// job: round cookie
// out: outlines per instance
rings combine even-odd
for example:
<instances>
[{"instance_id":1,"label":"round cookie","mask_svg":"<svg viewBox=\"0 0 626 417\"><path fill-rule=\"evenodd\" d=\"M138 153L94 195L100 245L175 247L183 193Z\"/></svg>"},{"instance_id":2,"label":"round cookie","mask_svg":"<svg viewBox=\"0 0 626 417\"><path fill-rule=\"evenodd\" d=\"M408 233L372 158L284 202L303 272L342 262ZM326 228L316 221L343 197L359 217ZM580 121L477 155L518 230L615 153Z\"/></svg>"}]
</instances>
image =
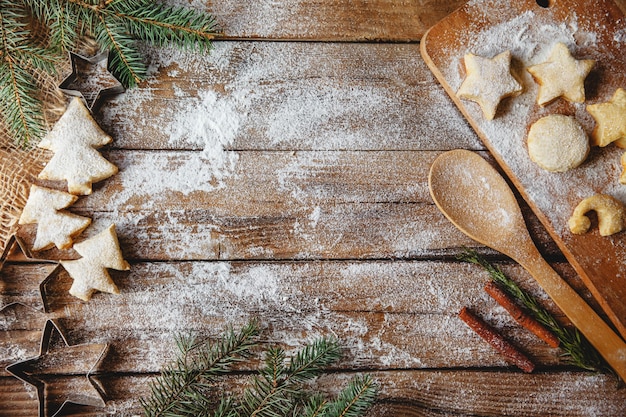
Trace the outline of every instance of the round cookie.
<instances>
[{"instance_id":1,"label":"round cookie","mask_svg":"<svg viewBox=\"0 0 626 417\"><path fill-rule=\"evenodd\" d=\"M578 166L585 160L590 150L589 140L582 126L573 117L562 115L549 115L538 120L531 127L528 136L528 150L531 160L547 171L556 172L563 172Z\"/></svg>"}]
</instances>

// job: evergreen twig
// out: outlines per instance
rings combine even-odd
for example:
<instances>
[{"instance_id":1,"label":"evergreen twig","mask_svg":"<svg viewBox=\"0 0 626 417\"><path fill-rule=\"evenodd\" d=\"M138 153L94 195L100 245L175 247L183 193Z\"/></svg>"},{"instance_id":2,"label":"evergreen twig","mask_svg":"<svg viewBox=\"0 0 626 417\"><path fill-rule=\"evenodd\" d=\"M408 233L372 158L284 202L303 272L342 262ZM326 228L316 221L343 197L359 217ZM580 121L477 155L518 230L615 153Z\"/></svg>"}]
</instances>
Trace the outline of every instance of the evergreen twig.
<instances>
[{"instance_id":1,"label":"evergreen twig","mask_svg":"<svg viewBox=\"0 0 626 417\"><path fill-rule=\"evenodd\" d=\"M356 377L340 394L336 400L328 405L330 415L344 417L357 417L367 410L362 406L373 402L377 394L377 388L372 379L367 375L363 377Z\"/></svg>"},{"instance_id":2,"label":"evergreen twig","mask_svg":"<svg viewBox=\"0 0 626 417\"><path fill-rule=\"evenodd\" d=\"M228 365L247 357L251 346L250 338L257 334L258 326L247 326L237 335L231 329L216 346L206 341L198 341L192 337L179 337L177 342L179 347L179 357L163 371L161 376L151 386L151 398L141 400L146 416L245 417L361 417L375 401L378 387L369 375L354 377L334 400L325 399L321 393L309 393L310 381L319 376L341 356L340 344L334 339L321 338L299 350L289 361L283 348L271 347L266 351L264 365L251 379L250 385L239 398L224 396L216 403L209 394L210 389L216 382L216 378L232 371Z\"/></svg>"},{"instance_id":3,"label":"evergreen twig","mask_svg":"<svg viewBox=\"0 0 626 417\"><path fill-rule=\"evenodd\" d=\"M170 6L150 0L0 0L0 118L17 144L26 145L40 138L45 132L41 95L35 74L40 73L55 74L57 64L67 58L66 52L74 49L81 38L93 37L102 49L110 51L109 69L125 87L133 87L146 77L147 66L140 51L139 41L158 46L172 45L183 49L207 52L211 49L211 42L217 34L217 24L212 15L185 8Z\"/></svg>"},{"instance_id":4,"label":"evergreen twig","mask_svg":"<svg viewBox=\"0 0 626 417\"><path fill-rule=\"evenodd\" d=\"M21 5L12 0L0 0L0 114L6 127L12 135L15 142L21 145L27 144L34 138L40 137L44 133L43 112L41 102L39 98L33 71L40 70L54 72L55 57L51 50L42 47L31 40L29 31L28 20L24 15Z\"/></svg>"},{"instance_id":5,"label":"evergreen twig","mask_svg":"<svg viewBox=\"0 0 626 417\"><path fill-rule=\"evenodd\" d=\"M196 341L195 337L182 337L178 338L179 357L171 364L166 367L159 378L150 386L152 395L149 399L142 399L141 403L147 415L155 417L159 416L180 415L198 415L198 407L192 406L197 403L197 394L208 387L208 384L218 376L227 373L231 366L248 357L250 351L256 344L255 339L259 332L257 321L251 321L236 334L232 329L228 330L216 344L210 344Z\"/></svg>"},{"instance_id":6,"label":"evergreen twig","mask_svg":"<svg viewBox=\"0 0 626 417\"><path fill-rule=\"evenodd\" d=\"M537 299L521 288L498 268L490 263L475 251L467 249L457 257L461 260L475 264L480 266L488 272L492 280L500 285L502 289L524 306L535 319L545 326L557 336L560 342L560 346L563 351L563 355L570 364L585 370L611 372L609 367L595 349L576 328L570 329L561 325L554 316L541 306Z\"/></svg>"},{"instance_id":7,"label":"evergreen twig","mask_svg":"<svg viewBox=\"0 0 626 417\"><path fill-rule=\"evenodd\" d=\"M300 350L291 361L289 366L285 367L285 352L279 348L271 348L268 352L265 368L261 370L260 376L254 378L252 388L248 389L244 395L245 400L242 409L245 416L272 417L279 415L286 415L293 408L294 394L297 390L297 384L305 382L318 376L322 373L324 368L337 361L341 355L341 351L338 342L333 339L322 338Z\"/></svg>"}]
</instances>

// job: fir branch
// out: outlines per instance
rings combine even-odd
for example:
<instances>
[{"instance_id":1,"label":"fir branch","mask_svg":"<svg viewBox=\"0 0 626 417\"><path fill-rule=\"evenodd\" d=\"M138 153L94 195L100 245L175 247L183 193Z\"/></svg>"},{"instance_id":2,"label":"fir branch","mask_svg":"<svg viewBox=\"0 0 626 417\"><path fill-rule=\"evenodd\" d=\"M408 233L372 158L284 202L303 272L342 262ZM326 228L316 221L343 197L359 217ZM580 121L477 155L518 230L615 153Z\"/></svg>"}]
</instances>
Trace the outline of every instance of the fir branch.
<instances>
[{"instance_id":1,"label":"fir branch","mask_svg":"<svg viewBox=\"0 0 626 417\"><path fill-rule=\"evenodd\" d=\"M320 394L311 396L305 404L302 411L299 415L302 417L321 417L325 416L326 411L328 407L328 401Z\"/></svg>"},{"instance_id":2,"label":"fir branch","mask_svg":"<svg viewBox=\"0 0 626 417\"><path fill-rule=\"evenodd\" d=\"M106 13L111 13L128 24L129 31L134 37L158 46L173 44L183 48L203 52L209 52L212 46L212 42L217 32L217 24L214 18L210 15L199 13L191 9L156 4L151 0L136 0L132 2L112 2L110 8L105 9Z\"/></svg>"},{"instance_id":3,"label":"fir branch","mask_svg":"<svg viewBox=\"0 0 626 417\"><path fill-rule=\"evenodd\" d=\"M272 417L279 415L286 415L295 405L295 386L319 376L325 368L336 362L341 357L341 350L339 344L335 339L321 338L306 346L298 352L287 367L284 366L285 355L282 349L270 349L266 363L266 367L261 372L261 377L254 377L253 388L246 391L243 414L247 416Z\"/></svg>"},{"instance_id":4,"label":"fir branch","mask_svg":"<svg viewBox=\"0 0 626 417\"><path fill-rule=\"evenodd\" d=\"M59 0L53 0L55 7L55 11L54 18L49 19L50 37L50 44L55 46L60 52L64 53L73 50L77 41L83 32L80 19L72 5L68 3L64 4L59 3Z\"/></svg>"},{"instance_id":5,"label":"fir branch","mask_svg":"<svg viewBox=\"0 0 626 417\"><path fill-rule=\"evenodd\" d=\"M537 299L521 288L498 268L491 264L474 250L467 249L457 257L464 261L478 265L487 271L493 281L497 283L511 296L527 309L532 316L556 335L560 342L563 355L569 363L585 370L611 372L609 367L599 354L576 328L570 329L563 327L554 316L541 306Z\"/></svg>"},{"instance_id":6,"label":"fir branch","mask_svg":"<svg viewBox=\"0 0 626 417\"><path fill-rule=\"evenodd\" d=\"M139 53L137 41L145 41L156 46L173 45L180 48L208 52L212 45L211 41L215 38L217 25L214 19L211 15L180 7L167 6L150 0L117 0L93 4L83 0L65 0L80 8L87 28L91 30L100 45L112 51L111 70L126 87L132 87L145 78L147 68Z\"/></svg>"},{"instance_id":7,"label":"fir branch","mask_svg":"<svg viewBox=\"0 0 626 417\"><path fill-rule=\"evenodd\" d=\"M139 48L139 42L147 42L156 46L171 45L183 49L207 52L211 49L211 40L218 34L215 20L210 14L180 7L169 6L149 0L0 0L0 83L0 116L16 143L27 144L40 138L45 132L40 87L34 82L46 73L54 76L58 62L67 58L66 53L75 49L80 40L85 37L94 37L102 49L111 50L109 68L125 87L132 87L146 78L147 68Z\"/></svg>"},{"instance_id":8,"label":"fir branch","mask_svg":"<svg viewBox=\"0 0 626 417\"><path fill-rule=\"evenodd\" d=\"M134 87L145 78L147 67L143 62L140 54L135 45L135 40L127 33L126 28L121 21L112 20L106 20L103 15L98 16L99 22L95 28L95 36L96 40L101 47L111 50L109 65L114 75L127 87Z\"/></svg>"},{"instance_id":9,"label":"fir branch","mask_svg":"<svg viewBox=\"0 0 626 417\"><path fill-rule=\"evenodd\" d=\"M0 97L2 97L2 104L0 108L3 122L16 143L26 146L35 138L41 137L45 131L42 107L41 103L37 96L36 82L30 73L19 66L11 59L6 59L0 63Z\"/></svg>"},{"instance_id":10,"label":"fir branch","mask_svg":"<svg viewBox=\"0 0 626 417\"><path fill-rule=\"evenodd\" d=\"M9 0L0 0L0 112L2 120L11 135L18 144L26 145L34 138L40 137L44 131L44 124L42 104L39 98L36 81L32 74L32 68L44 69L49 71L54 69L54 61L51 57L50 51L32 44L27 26L27 16L21 6Z\"/></svg>"},{"instance_id":11,"label":"fir branch","mask_svg":"<svg viewBox=\"0 0 626 417\"><path fill-rule=\"evenodd\" d=\"M213 404L207 393L217 377L232 371L226 364L233 355L246 356L233 347L233 330L221 339L221 348L214 347L206 341L199 341L192 337L179 337L177 343L180 352L177 360L163 371L162 376L151 385L152 397L140 400L147 416L244 417L353 417L362 416L372 404L377 393L377 386L369 376L353 378L334 401L327 400L319 393L311 395L305 388L304 384L323 373L325 369L341 357L339 343L334 339L321 338L307 345L293 356L287 365L285 350L277 347L267 348L263 368L252 377L250 385L239 399L223 396L218 404ZM197 363L207 365L217 353L222 359L223 366L215 366L209 377L203 378L211 384L190 380L189 372L197 369Z\"/></svg>"},{"instance_id":12,"label":"fir branch","mask_svg":"<svg viewBox=\"0 0 626 417\"><path fill-rule=\"evenodd\" d=\"M289 379L296 382L302 382L319 376L323 370L340 359L341 355L341 349L337 340L330 338L321 338L306 346L296 354L291 361L288 370Z\"/></svg>"},{"instance_id":13,"label":"fir branch","mask_svg":"<svg viewBox=\"0 0 626 417\"><path fill-rule=\"evenodd\" d=\"M211 381L216 377L227 372L230 366L246 358L250 350L257 344L254 340L260 331L256 321L252 321L236 333L230 328L215 345L196 341L194 337L179 338L177 342L180 352L179 357L171 364L167 366L160 377L150 385L152 396L146 400L142 399L141 403L147 416L182 415L197 415L197 411L190 407L197 402L197 394L207 387L207 383Z\"/></svg>"},{"instance_id":14,"label":"fir branch","mask_svg":"<svg viewBox=\"0 0 626 417\"><path fill-rule=\"evenodd\" d=\"M240 415L252 417L274 417L278 415L286 415L292 407L291 399L289 397L289 387L285 373L285 353L283 349L279 348L269 348L267 354L265 362L265 367L260 371L260 375L253 378L252 387L246 390L244 394L244 401L241 408Z\"/></svg>"},{"instance_id":15,"label":"fir branch","mask_svg":"<svg viewBox=\"0 0 626 417\"><path fill-rule=\"evenodd\" d=\"M212 414L212 417L238 417L235 410L235 406L234 402L232 398L225 398L225 397L221 399L219 404L216 409ZM207 412L209 412L208 409L207 407Z\"/></svg>"},{"instance_id":16,"label":"fir branch","mask_svg":"<svg viewBox=\"0 0 626 417\"><path fill-rule=\"evenodd\" d=\"M337 399L328 405L329 411L323 415L329 417L357 417L363 414L366 410L370 408L377 396L378 388L370 376L367 375L362 377L356 377L351 380L349 384L339 395Z\"/></svg>"}]
</instances>

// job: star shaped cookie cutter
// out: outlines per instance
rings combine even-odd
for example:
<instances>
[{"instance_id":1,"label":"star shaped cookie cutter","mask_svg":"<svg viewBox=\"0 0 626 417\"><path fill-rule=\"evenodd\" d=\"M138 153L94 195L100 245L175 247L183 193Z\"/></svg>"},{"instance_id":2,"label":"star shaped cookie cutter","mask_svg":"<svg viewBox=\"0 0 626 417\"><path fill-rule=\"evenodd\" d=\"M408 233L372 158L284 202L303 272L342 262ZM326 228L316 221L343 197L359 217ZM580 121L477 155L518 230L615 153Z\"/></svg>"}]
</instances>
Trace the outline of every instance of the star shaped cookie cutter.
<instances>
[{"instance_id":1,"label":"star shaped cookie cutter","mask_svg":"<svg viewBox=\"0 0 626 417\"><path fill-rule=\"evenodd\" d=\"M63 80L59 86L59 89L68 95L80 97L85 103L88 109L92 112L97 110L103 98L109 96L121 93L125 91L125 89L119 80L112 75L108 70L108 52L101 52L94 56L90 57L85 57L75 53L71 52L69 53L72 69L72 73Z\"/></svg>"},{"instance_id":2,"label":"star shaped cookie cutter","mask_svg":"<svg viewBox=\"0 0 626 417\"><path fill-rule=\"evenodd\" d=\"M52 417L60 415L64 409L72 404L97 407L106 407L104 389L92 374L102 361L108 349L108 344L84 344L70 346L58 324L55 320L50 319L46 321L43 332L39 356L11 364L5 369L12 375L37 389L37 393L39 405L39 417ZM55 390L48 392L47 378L54 379ZM64 382L68 391L58 392L58 385L63 385ZM84 381L75 381L78 375L84 377ZM85 374L84 367L89 367Z\"/></svg>"},{"instance_id":3,"label":"star shaped cookie cutter","mask_svg":"<svg viewBox=\"0 0 626 417\"><path fill-rule=\"evenodd\" d=\"M55 268L50 271L44 279L38 284L39 296L39 300L42 306L34 307L31 303L20 301L13 301L5 305L0 304L0 312L11 306L18 304L40 311L47 313L48 311L47 302L45 296L45 286L51 279L57 276L62 269L60 263L42 259L35 258L21 238L15 235L12 235L7 242L0 258L0 284L4 284L0 287L6 286L6 282L2 283L2 271L7 260L16 249L19 249L22 253L23 257L28 261L35 262L40 262L52 264L56 264ZM2 292L5 292L4 288Z\"/></svg>"}]
</instances>

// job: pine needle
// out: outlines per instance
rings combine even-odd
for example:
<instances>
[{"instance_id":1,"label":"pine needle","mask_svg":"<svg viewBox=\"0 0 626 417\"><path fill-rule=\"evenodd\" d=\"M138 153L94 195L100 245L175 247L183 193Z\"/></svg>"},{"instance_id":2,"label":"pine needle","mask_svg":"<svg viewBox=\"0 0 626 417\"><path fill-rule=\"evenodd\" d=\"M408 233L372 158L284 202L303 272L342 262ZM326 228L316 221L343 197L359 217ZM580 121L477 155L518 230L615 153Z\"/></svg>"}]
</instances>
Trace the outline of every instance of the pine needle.
<instances>
[{"instance_id":1,"label":"pine needle","mask_svg":"<svg viewBox=\"0 0 626 417\"><path fill-rule=\"evenodd\" d=\"M474 250L467 249L459 255L458 259L478 265L485 269L489 274L492 280L497 283L511 296L524 306L533 317L556 335L561 343L560 347L563 351L563 357L572 365L585 370L611 372L610 368L595 349L576 328L568 329L559 324L555 317L540 305L538 301L530 294L521 288L498 268L491 264Z\"/></svg>"},{"instance_id":2,"label":"pine needle","mask_svg":"<svg viewBox=\"0 0 626 417\"><path fill-rule=\"evenodd\" d=\"M330 417L357 417L362 415L366 410L370 408L376 398L378 389L371 377L366 375L362 377L356 377L352 379L347 387L339 395L336 401L330 403L329 407L330 411L326 415Z\"/></svg>"},{"instance_id":3,"label":"pine needle","mask_svg":"<svg viewBox=\"0 0 626 417\"><path fill-rule=\"evenodd\" d=\"M189 336L184 336L177 339L179 355L150 386L151 398L140 400L147 416L246 417L361 417L371 407L377 394L377 386L370 376L354 377L334 400L327 399L320 393L309 393L311 381L322 374L340 358L341 350L337 339L320 338L296 352L291 359L287 359L285 351L278 347L269 347L265 353L264 365L251 379L249 385L240 398L223 396L217 405L207 396L217 378L234 371L230 365L247 358L251 347L250 338L257 335L258 324L247 325L239 334L230 330L215 344Z\"/></svg>"},{"instance_id":4,"label":"pine needle","mask_svg":"<svg viewBox=\"0 0 626 417\"><path fill-rule=\"evenodd\" d=\"M180 351L179 357L165 368L160 377L150 384L152 396L148 399L142 399L141 403L147 416L198 415L200 409L204 409L204 403L198 403L203 398L198 396L217 376L227 373L231 366L246 358L251 350L256 344L255 339L259 332L259 327L255 320L243 327L237 334L231 328L215 344L203 342L198 344L194 337L182 337L177 340L177 344Z\"/></svg>"},{"instance_id":5,"label":"pine needle","mask_svg":"<svg viewBox=\"0 0 626 417\"><path fill-rule=\"evenodd\" d=\"M22 7L11 0L0 0L0 116L9 133L17 144L25 146L33 139L41 136L45 130L42 105L38 92L36 81L32 73L34 68L49 71L54 71L54 60L49 50L40 47L31 43L27 22L24 16Z\"/></svg>"},{"instance_id":6,"label":"pine needle","mask_svg":"<svg viewBox=\"0 0 626 417\"><path fill-rule=\"evenodd\" d=\"M0 118L17 144L26 145L36 142L45 132L40 87L36 84L37 74L55 74L58 63L67 58L67 52L75 49L80 40L86 37L95 38L101 48L111 52L109 68L125 87L133 87L146 78L147 66L140 51L140 41L157 46L171 45L182 49L208 53L212 46L211 42L217 34L217 24L210 14L181 7L168 6L152 0L0 0Z\"/></svg>"}]
</instances>

